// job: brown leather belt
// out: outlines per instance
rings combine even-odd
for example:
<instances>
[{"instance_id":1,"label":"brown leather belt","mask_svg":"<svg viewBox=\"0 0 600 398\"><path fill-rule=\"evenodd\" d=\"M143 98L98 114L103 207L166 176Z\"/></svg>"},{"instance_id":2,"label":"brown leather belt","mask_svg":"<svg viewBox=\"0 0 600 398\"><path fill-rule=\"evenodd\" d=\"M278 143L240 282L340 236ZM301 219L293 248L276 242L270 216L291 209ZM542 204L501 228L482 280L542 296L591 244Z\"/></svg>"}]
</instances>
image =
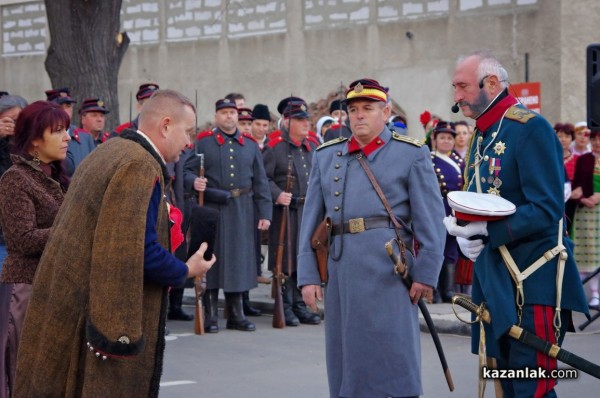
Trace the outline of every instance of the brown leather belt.
<instances>
[{"instance_id":1,"label":"brown leather belt","mask_svg":"<svg viewBox=\"0 0 600 398\"><path fill-rule=\"evenodd\" d=\"M380 217L360 218L351 219L342 225L338 224L333 225L331 235L337 235L349 233L353 234L363 232L367 230L381 228L390 228L391 225L389 217L385 216L378 216Z\"/></svg>"},{"instance_id":2,"label":"brown leather belt","mask_svg":"<svg viewBox=\"0 0 600 398\"><path fill-rule=\"evenodd\" d=\"M292 197L290 205L290 207L295 208L297 208L305 204L305 197Z\"/></svg>"},{"instance_id":3,"label":"brown leather belt","mask_svg":"<svg viewBox=\"0 0 600 398\"><path fill-rule=\"evenodd\" d=\"M252 187L247 187L245 188L238 188L230 190L231 196L232 198L236 198L249 193L252 192Z\"/></svg>"}]
</instances>

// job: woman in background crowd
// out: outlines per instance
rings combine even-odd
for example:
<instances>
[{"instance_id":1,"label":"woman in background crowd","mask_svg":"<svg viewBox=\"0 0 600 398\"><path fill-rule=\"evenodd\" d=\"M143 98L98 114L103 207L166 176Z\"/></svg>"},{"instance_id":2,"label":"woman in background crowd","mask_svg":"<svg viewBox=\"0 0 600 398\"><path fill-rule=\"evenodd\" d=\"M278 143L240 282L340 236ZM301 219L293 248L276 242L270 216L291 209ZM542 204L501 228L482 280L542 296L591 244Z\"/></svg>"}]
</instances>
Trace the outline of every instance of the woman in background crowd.
<instances>
[{"instance_id":1,"label":"woman in background crowd","mask_svg":"<svg viewBox=\"0 0 600 398\"><path fill-rule=\"evenodd\" d=\"M580 156L577 160L574 177L572 184L572 198L578 202L573 224L573 238L575 245L574 256L581 275L582 279L595 270L600 264L600 252L598 248L600 244L600 236L598 232L600 227L600 181L600 129L591 132L590 139L593 151ZM598 287L600 277L597 275L588 282L590 294L590 307L597 307L600 303Z\"/></svg>"},{"instance_id":2,"label":"woman in background crowd","mask_svg":"<svg viewBox=\"0 0 600 398\"><path fill-rule=\"evenodd\" d=\"M587 126L587 122L583 121L575 124L575 137L574 141L571 145L571 149L574 154L578 155L582 155L586 153L589 153L591 149L590 144L590 130Z\"/></svg>"},{"instance_id":3,"label":"woman in background crowd","mask_svg":"<svg viewBox=\"0 0 600 398\"><path fill-rule=\"evenodd\" d=\"M454 146L454 150L460 157L464 159L467 152L472 134L467 122L463 120L464 121L459 121L454 124L456 135Z\"/></svg>"},{"instance_id":4,"label":"woman in background crowd","mask_svg":"<svg viewBox=\"0 0 600 398\"><path fill-rule=\"evenodd\" d=\"M15 122L20 112L28 103L20 96L6 95L0 98L0 177L11 165L9 150L9 141L14 133ZM6 256L6 247L1 228L0 229L0 274L2 270L2 264Z\"/></svg>"},{"instance_id":5,"label":"woman in background crowd","mask_svg":"<svg viewBox=\"0 0 600 398\"><path fill-rule=\"evenodd\" d=\"M445 215L451 215L451 210L448 204L447 196L449 192L453 191L462 190L464 183L463 177L464 169L464 162L462 158L453 151L455 143L456 133L454 128L454 124L444 121L439 121L434 128L431 137L436 150L431 151L431 157L435 173L438 179L439 186L445 209ZM459 251L455 236L447 234L444 251L444 262L440 272L437 289L434 290L433 303L446 302L451 302L455 292L454 288L455 282L455 269L459 256Z\"/></svg>"},{"instance_id":6,"label":"woman in background crowd","mask_svg":"<svg viewBox=\"0 0 600 398\"><path fill-rule=\"evenodd\" d=\"M572 188L571 183L573 180L575 172L575 167L578 156L571 151L571 146L575 139L575 128L573 124L569 123L556 123L554 129L563 149L563 160L565 168L567 180L565 183L565 193L566 199L565 207L566 223L565 227L567 232L571 233L571 227L575 211L576 204L574 200L570 199L570 196Z\"/></svg>"},{"instance_id":7,"label":"woman in background crowd","mask_svg":"<svg viewBox=\"0 0 600 398\"><path fill-rule=\"evenodd\" d=\"M8 290L8 299L0 301L0 364L5 367L0 375L0 398L9 397L14 380L17 352L21 330L37 266L44 250L55 217L62 202L69 181L63 169L62 162L66 157L68 144L70 137L67 131L70 121L68 115L59 105L44 101L37 101L23 109L15 123L11 146L11 159L13 164L4 174L0 180L0 223L4 232L7 254L0 279L0 288L3 292Z\"/></svg>"}]
</instances>

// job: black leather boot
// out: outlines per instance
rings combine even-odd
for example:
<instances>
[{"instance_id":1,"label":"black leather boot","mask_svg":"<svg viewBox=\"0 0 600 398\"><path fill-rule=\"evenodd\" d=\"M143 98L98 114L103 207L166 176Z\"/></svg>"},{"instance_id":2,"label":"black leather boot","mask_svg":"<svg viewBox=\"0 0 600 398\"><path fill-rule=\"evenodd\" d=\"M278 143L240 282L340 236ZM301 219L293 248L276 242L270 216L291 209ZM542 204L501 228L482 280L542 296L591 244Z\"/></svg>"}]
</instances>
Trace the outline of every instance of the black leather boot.
<instances>
[{"instance_id":1,"label":"black leather boot","mask_svg":"<svg viewBox=\"0 0 600 398\"><path fill-rule=\"evenodd\" d=\"M295 276L289 279L292 283L291 287L293 294L293 302L292 309L294 313L302 324L307 324L316 325L320 323L321 319L320 315L310 311L304 302L300 289L297 287L296 278Z\"/></svg>"},{"instance_id":2,"label":"black leather boot","mask_svg":"<svg viewBox=\"0 0 600 398\"><path fill-rule=\"evenodd\" d=\"M171 288L169 295L169 310L167 316L168 320L173 320L190 321L194 319L193 315L185 313L182 309L182 300L184 292L184 288Z\"/></svg>"},{"instance_id":3,"label":"black leather boot","mask_svg":"<svg viewBox=\"0 0 600 398\"><path fill-rule=\"evenodd\" d=\"M242 292L229 293L225 292L226 307L228 308L228 312L229 316L227 320L226 327L227 329L231 329L243 331L254 331L256 328L255 324L247 320L245 316L243 311L242 296Z\"/></svg>"},{"instance_id":4,"label":"black leather boot","mask_svg":"<svg viewBox=\"0 0 600 398\"><path fill-rule=\"evenodd\" d=\"M440 276L440 281L439 285L441 289L440 294L441 294L441 298L444 303L448 303L452 302L452 298L454 295L454 271L455 265L451 263L445 263L442 268Z\"/></svg>"},{"instance_id":5,"label":"black leather boot","mask_svg":"<svg viewBox=\"0 0 600 398\"><path fill-rule=\"evenodd\" d=\"M282 287L282 295L283 301L285 322L286 326L298 326L300 323L300 321L293 311L293 288L288 279Z\"/></svg>"},{"instance_id":6,"label":"black leather boot","mask_svg":"<svg viewBox=\"0 0 600 398\"><path fill-rule=\"evenodd\" d=\"M247 316L261 316L262 314L260 310L251 306L249 297L249 293L250 292L246 291L242 293L243 307L244 314Z\"/></svg>"},{"instance_id":7,"label":"black leather boot","mask_svg":"<svg viewBox=\"0 0 600 398\"><path fill-rule=\"evenodd\" d=\"M203 300L205 315L205 323L204 328L206 333L218 333L219 329L218 322L218 289L209 289L205 291L203 296Z\"/></svg>"}]
</instances>

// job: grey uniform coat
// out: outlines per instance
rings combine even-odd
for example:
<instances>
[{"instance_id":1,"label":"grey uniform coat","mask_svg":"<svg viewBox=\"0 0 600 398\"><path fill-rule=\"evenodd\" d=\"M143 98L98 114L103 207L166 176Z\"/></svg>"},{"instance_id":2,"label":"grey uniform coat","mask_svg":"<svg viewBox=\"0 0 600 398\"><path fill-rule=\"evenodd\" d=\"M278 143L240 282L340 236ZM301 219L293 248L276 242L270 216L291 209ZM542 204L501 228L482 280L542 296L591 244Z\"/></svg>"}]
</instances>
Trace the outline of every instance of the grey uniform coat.
<instances>
[{"instance_id":1,"label":"grey uniform coat","mask_svg":"<svg viewBox=\"0 0 600 398\"><path fill-rule=\"evenodd\" d=\"M364 397L413 396L422 394L420 370L420 338L417 307L410 302L409 293L395 272L384 248L385 243L396 236L393 227L368 230L360 233L333 236L328 262L329 278L325 296L327 313L326 332L326 354L330 397ZM383 190L395 216L402 219L412 230L419 243L418 255L412 263L410 272L415 281L436 287L443 258L445 231L443 224L444 210L428 149L415 140L389 131L386 127L379 137L378 148L366 156L366 160ZM298 260L298 286L320 284L315 255L310 246L310 236L325 215L331 217L334 224L354 218L387 216L387 212L356 157L356 153L350 153L347 139L343 138L320 147L314 155L300 235L300 246ZM402 228L402 238L410 248L414 235Z\"/></svg>"},{"instance_id":2,"label":"grey uniform coat","mask_svg":"<svg viewBox=\"0 0 600 398\"><path fill-rule=\"evenodd\" d=\"M242 134L238 131L231 137L216 129L199 134L194 145L194 150L187 159L184 166L184 180L186 191L193 192L193 180L199 176L200 158L194 154L204 154L205 176L207 180L207 191L204 195L205 205L221 211L215 248L216 262L207 274L207 289L222 289L226 292L240 292L249 290L257 286L256 255L255 235L257 227L256 219L271 219L272 205L270 190L264 168L262 155L257 143L251 138ZM234 189L245 189L250 187L252 191L237 197L230 197L221 201L215 201L208 191L218 192L225 194ZM255 210L258 214L255 220Z\"/></svg>"},{"instance_id":3,"label":"grey uniform coat","mask_svg":"<svg viewBox=\"0 0 600 398\"><path fill-rule=\"evenodd\" d=\"M66 171L69 176L73 175L77 167L85 157L91 153L96 147L93 137L88 133L80 129L73 125L71 125L68 131L71 139L68 143L67 156L64 163Z\"/></svg>"}]
</instances>

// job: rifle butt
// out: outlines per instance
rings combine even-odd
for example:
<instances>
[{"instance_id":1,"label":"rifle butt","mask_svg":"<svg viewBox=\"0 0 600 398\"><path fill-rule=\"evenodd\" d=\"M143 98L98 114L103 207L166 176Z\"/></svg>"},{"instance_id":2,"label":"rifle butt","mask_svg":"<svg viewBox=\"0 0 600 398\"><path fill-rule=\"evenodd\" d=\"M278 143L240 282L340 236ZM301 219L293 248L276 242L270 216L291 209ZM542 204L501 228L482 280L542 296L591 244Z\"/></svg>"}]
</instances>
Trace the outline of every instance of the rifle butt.
<instances>
[{"instance_id":1,"label":"rifle butt","mask_svg":"<svg viewBox=\"0 0 600 398\"><path fill-rule=\"evenodd\" d=\"M196 300L195 305L194 333L197 335L205 335L204 318L204 311L202 298L197 288L195 287Z\"/></svg>"},{"instance_id":2,"label":"rifle butt","mask_svg":"<svg viewBox=\"0 0 600 398\"><path fill-rule=\"evenodd\" d=\"M275 278L273 284L277 285L274 290L275 290L275 299L273 312L273 316L272 327L274 328L281 329L285 328L285 318L283 304L283 300L281 288L281 282L279 278Z\"/></svg>"}]
</instances>

